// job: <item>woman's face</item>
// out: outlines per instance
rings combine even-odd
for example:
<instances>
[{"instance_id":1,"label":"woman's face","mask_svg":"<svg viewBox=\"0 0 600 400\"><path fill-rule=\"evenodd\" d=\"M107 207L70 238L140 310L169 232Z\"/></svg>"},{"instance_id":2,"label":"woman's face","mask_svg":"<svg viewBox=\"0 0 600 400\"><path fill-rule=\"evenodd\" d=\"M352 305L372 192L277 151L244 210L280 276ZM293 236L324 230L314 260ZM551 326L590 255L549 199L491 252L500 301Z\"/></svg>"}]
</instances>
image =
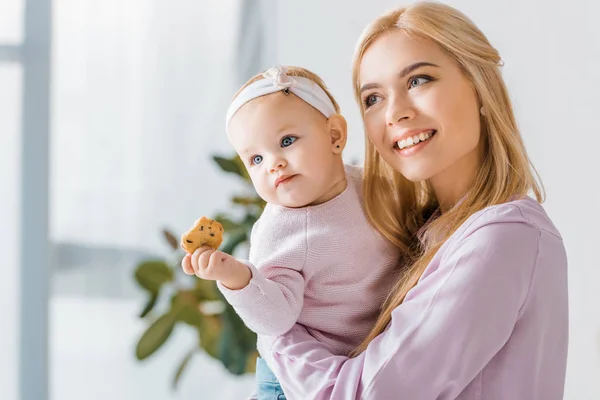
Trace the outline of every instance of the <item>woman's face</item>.
<instances>
[{"instance_id":1,"label":"woman's face","mask_svg":"<svg viewBox=\"0 0 600 400\"><path fill-rule=\"evenodd\" d=\"M480 108L476 91L455 60L434 43L428 40L411 38L398 29L379 37L366 51L360 64L359 81L366 133L384 160L411 181L429 180L433 187L462 185L466 178L472 179L480 164Z\"/></svg>"}]
</instances>

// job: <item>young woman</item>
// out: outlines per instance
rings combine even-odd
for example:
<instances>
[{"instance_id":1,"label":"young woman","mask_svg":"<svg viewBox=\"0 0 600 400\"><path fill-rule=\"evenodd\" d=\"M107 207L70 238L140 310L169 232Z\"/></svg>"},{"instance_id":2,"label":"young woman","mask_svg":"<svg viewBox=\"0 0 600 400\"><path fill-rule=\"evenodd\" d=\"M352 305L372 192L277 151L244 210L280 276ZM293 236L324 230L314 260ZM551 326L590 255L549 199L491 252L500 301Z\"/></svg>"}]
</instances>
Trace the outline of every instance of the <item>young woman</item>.
<instances>
[{"instance_id":1,"label":"young woman","mask_svg":"<svg viewBox=\"0 0 600 400\"><path fill-rule=\"evenodd\" d=\"M480 30L463 13L439 3L417 3L382 16L367 27L356 50L353 81L362 112L367 139L364 184L365 209L373 225L406 253L404 274L389 297L371 333L351 357L335 355L327 345L316 340L299 323L283 336L260 343L261 353L281 383L288 399L409 399L414 400L477 399L496 400L563 399L568 337L567 261L562 238L541 206L542 190L525 150L499 68L501 58Z\"/></svg>"}]
</instances>

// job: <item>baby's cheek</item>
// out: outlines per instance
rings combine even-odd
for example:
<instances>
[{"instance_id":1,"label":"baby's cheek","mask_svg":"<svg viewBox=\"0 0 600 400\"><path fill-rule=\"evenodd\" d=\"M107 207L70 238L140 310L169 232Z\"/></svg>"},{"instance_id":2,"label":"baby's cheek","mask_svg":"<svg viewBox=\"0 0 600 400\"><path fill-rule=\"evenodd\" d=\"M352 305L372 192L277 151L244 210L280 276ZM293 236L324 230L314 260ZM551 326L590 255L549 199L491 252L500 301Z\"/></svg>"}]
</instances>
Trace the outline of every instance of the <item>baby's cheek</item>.
<instances>
[{"instance_id":1,"label":"baby's cheek","mask_svg":"<svg viewBox=\"0 0 600 400\"><path fill-rule=\"evenodd\" d=\"M254 187L260 197L264 199L268 199L272 196L273 188L271 188L269 184L270 183L265 180L260 181L256 181L256 183L254 183Z\"/></svg>"}]
</instances>

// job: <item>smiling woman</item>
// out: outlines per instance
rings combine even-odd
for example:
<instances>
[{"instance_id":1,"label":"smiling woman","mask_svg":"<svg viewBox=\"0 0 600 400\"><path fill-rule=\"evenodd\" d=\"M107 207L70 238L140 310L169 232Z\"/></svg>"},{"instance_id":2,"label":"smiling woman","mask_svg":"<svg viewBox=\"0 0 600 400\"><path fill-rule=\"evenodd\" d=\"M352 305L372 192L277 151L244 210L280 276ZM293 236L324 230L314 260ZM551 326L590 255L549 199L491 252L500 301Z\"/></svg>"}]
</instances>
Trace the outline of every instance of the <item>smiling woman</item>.
<instances>
[{"instance_id":1,"label":"smiling woman","mask_svg":"<svg viewBox=\"0 0 600 400\"><path fill-rule=\"evenodd\" d=\"M483 143L480 144L481 116L479 111L482 106L475 88L455 59L432 41L407 35L398 30L382 36L368 48L363 57L360 72L361 91L365 128L373 145L381 150L380 154L387 164L411 181L428 180L436 190L437 199L442 205L455 203L460 198L472 181L482 158ZM390 52L389 48L402 48L404 52Z\"/></svg>"},{"instance_id":2,"label":"smiling woman","mask_svg":"<svg viewBox=\"0 0 600 400\"><path fill-rule=\"evenodd\" d=\"M471 400L480 398L482 393L490 400L543 398L563 399L568 337L567 262L563 239L541 205L542 190L524 147L499 68L501 58L481 31L462 13L444 4L423 2L392 11L376 19L365 29L355 53L353 81L367 136L364 184L365 208L372 224L403 251L401 273L373 328L349 358L337 354L311 336L300 323L281 336L262 342L259 349L290 398L331 399L383 399L396 392L409 399Z\"/></svg>"}]
</instances>

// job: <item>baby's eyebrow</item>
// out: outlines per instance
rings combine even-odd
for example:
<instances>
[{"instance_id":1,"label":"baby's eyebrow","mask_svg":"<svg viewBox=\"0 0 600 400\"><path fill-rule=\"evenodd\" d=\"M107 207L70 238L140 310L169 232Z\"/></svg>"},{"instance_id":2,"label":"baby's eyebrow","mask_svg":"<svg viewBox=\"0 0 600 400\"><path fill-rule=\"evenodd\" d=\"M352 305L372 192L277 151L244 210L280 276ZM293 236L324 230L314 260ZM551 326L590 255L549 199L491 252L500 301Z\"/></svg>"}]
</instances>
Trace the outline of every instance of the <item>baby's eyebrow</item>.
<instances>
[{"instance_id":1,"label":"baby's eyebrow","mask_svg":"<svg viewBox=\"0 0 600 400\"><path fill-rule=\"evenodd\" d=\"M277 134L279 134L283 132L291 129L295 127L295 125L291 123L289 123L284 125L278 129Z\"/></svg>"}]
</instances>

